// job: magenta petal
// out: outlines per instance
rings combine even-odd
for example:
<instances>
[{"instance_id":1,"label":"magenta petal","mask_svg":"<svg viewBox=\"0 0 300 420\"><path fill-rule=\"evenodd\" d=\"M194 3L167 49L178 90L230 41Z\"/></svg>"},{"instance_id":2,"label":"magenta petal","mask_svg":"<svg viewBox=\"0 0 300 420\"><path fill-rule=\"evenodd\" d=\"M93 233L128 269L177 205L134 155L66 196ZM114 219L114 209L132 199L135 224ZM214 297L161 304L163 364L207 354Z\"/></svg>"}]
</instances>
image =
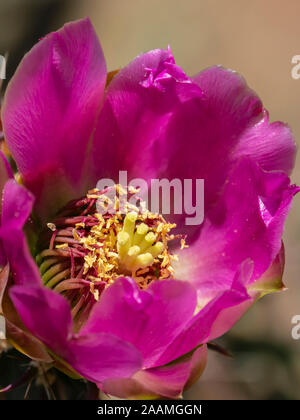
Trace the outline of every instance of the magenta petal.
<instances>
[{"instance_id":1,"label":"magenta petal","mask_svg":"<svg viewBox=\"0 0 300 420\"><path fill-rule=\"evenodd\" d=\"M259 164L264 170L280 170L289 174L294 166L296 147L294 139L290 129L288 126L280 122L269 124L269 118L265 109L262 113L262 105L256 95L247 85L242 76L235 72L218 66L209 68L199 73L194 79L203 91L208 101L208 106L218 112L218 118L222 119L224 127L232 129L235 125L237 137L236 142L232 143L233 149L228 158L233 162L238 158L242 156L249 156ZM255 116L253 112L256 108L258 112Z\"/></svg>"},{"instance_id":2,"label":"magenta petal","mask_svg":"<svg viewBox=\"0 0 300 420\"><path fill-rule=\"evenodd\" d=\"M133 344L141 353L144 359L144 367L151 367L167 347L182 330L194 313L196 302L195 290L186 282L168 280L153 283L146 291L141 291L133 280L129 278L123 278L115 281L115 283L105 290L99 302L95 307L87 324L83 329L82 333L89 334L101 332L111 333Z\"/></svg>"},{"instance_id":3,"label":"magenta petal","mask_svg":"<svg viewBox=\"0 0 300 420\"><path fill-rule=\"evenodd\" d=\"M300 189L291 185L288 176L282 172L266 172L248 159L244 158L238 163L228 179L222 194L212 210L207 213L202 229L198 238L191 247L182 251L181 265L177 264L176 271L176 277L185 280L190 279L200 293L210 299L217 291L225 290L230 286L232 277L242 262L249 258L253 261L253 273L251 277L251 282L259 278L269 267L280 250L284 223L291 205L292 198Z\"/></svg>"},{"instance_id":4,"label":"magenta petal","mask_svg":"<svg viewBox=\"0 0 300 420\"><path fill-rule=\"evenodd\" d=\"M13 177L13 173L11 168L7 159L1 150L0 151L0 190L2 194L2 192L6 181ZM0 206L0 210L1 212L2 205L2 201L1 199Z\"/></svg>"},{"instance_id":5,"label":"magenta petal","mask_svg":"<svg viewBox=\"0 0 300 420\"><path fill-rule=\"evenodd\" d=\"M204 179L205 189L205 215L214 204L238 158L245 156L253 157L265 169L280 170L289 172L293 166L295 154L295 144L289 128L280 123L268 124L265 111L259 98L247 85L242 77L231 71L218 67L213 67L202 72L192 80L199 85L201 95L191 97L174 110L168 122L166 129L162 131L156 148L153 152L157 163L157 178L164 178L167 174L168 179ZM179 227L178 231L183 232L184 216L173 215L171 220L176 222ZM185 233L194 234L197 227L184 226Z\"/></svg>"},{"instance_id":6,"label":"magenta petal","mask_svg":"<svg viewBox=\"0 0 300 420\"><path fill-rule=\"evenodd\" d=\"M195 376L199 377L202 374L206 364L207 352L206 344L197 349L190 355L185 357L173 363L167 365L141 371L134 376L155 394L170 398L180 398L185 387L189 381L193 382L195 380Z\"/></svg>"},{"instance_id":7,"label":"magenta petal","mask_svg":"<svg viewBox=\"0 0 300 420\"><path fill-rule=\"evenodd\" d=\"M288 174L291 173L295 163L296 151L296 146L292 132L288 125L278 121L277 122L269 123L269 116L267 111L263 119L252 127L245 131L236 150L233 155L237 159L242 156L250 156L255 161L264 169L269 171L276 170L281 170Z\"/></svg>"},{"instance_id":8,"label":"magenta petal","mask_svg":"<svg viewBox=\"0 0 300 420\"><path fill-rule=\"evenodd\" d=\"M241 317L258 299L266 294L281 290L285 287L282 282L282 278L284 265L284 249L282 245L279 253L270 266L259 279L252 283L249 282L252 273L253 265L252 261L245 261L241 267L242 273L243 283L247 285L247 292L252 299L247 300L236 306L226 308L222 311L214 322L210 332L209 341L222 335L232 327Z\"/></svg>"},{"instance_id":9,"label":"magenta petal","mask_svg":"<svg viewBox=\"0 0 300 420\"><path fill-rule=\"evenodd\" d=\"M62 354L65 350L66 341L72 336L72 329L73 327L70 306L66 300L61 296L53 291L44 287L14 286L10 288L10 296L24 324L33 335L44 343L55 352Z\"/></svg>"},{"instance_id":10,"label":"magenta petal","mask_svg":"<svg viewBox=\"0 0 300 420\"><path fill-rule=\"evenodd\" d=\"M53 352L70 365L79 373L88 379L95 382L100 382L108 378L117 377L125 377L130 376L141 368L141 357L139 353L133 346L110 334L103 333L97 334L81 334L77 335L73 334L73 325L69 303L61 296L55 292L45 287L33 287L13 286L10 290L10 296L24 324L32 334L44 343Z\"/></svg>"},{"instance_id":11,"label":"magenta petal","mask_svg":"<svg viewBox=\"0 0 300 420\"><path fill-rule=\"evenodd\" d=\"M245 311L246 302L251 300L244 285L249 281L252 266L251 261L246 261L241 266L232 280L232 285L226 291L218 293L216 297L207 303L189 322L184 329L169 346L157 362L160 365L165 364L192 350L201 343L205 343L215 337L214 331L215 331L214 325L218 321L218 335L223 334L232 327ZM222 313L229 308L234 308L234 316L223 318Z\"/></svg>"},{"instance_id":12,"label":"magenta petal","mask_svg":"<svg viewBox=\"0 0 300 420\"><path fill-rule=\"evenodd\" d=\"M5 156L1 150L0 152L0 213L1 215L3 196L3 191L5 183L11 178L13 178L13 174L10 166ZM6 259L1 241L0 242L0 266L4 266L6 262Z\"/></svg>"},{"instance_id":13,"label":"magenta petal","mask_svg":"<svg viewBox=\"0 0 300 420\"><path fill-rule=\"evenodd\" d=\"M104 103L93 139L92 152L94 159L94 165L92 169L96 183L98 179L105 177L117 179L119 170L127 170L129 180L134 177L140 177L147 180L156 173L157 165L164 166L164 162L157 162L155 155L173 111L178 108L179 104L188 97L201 96L201 91L198 86L189 79L180 68L174 64L174 59L170 50L154 50L139 56L117 74L112 80L108 87Z\"/></svg>"},{"instance_id":14,"label":"magenta petal","mask_svg":"<svg viewBox=\"0 0 300 420\"><path fill-rule=\"evenodd\" d=\"M206 345L204 345L193 352L191 356L182 359L182 361L175 362L168 365L145 370L138 372L135 376L140 382L155 394L170 398L181 398L183 390L189 380L194 381L193 375L200 376L205 368L207 353Z\"/></svg>"},{"instance_id":15,"label":"magenta petal","mask_svg":"<svg viewBox=\"0 0 300 420\"><path fill-rule=\"evenodd\" d=\"M214 308L216 316L212 324L206 341L210 341L222 335L231 329L235 324L250 307L255 301L248 291L246 284L249 283L253 270L253 262L250 260L246 260L241 264L233 281L232 288L235 289L236 296L234 297L238 300L233 304L230 303L230 292L225 292L206 306L209 307ZM239 291L239 297L238 294L238 289Z\"/></svg>"},{"instance_id":16,"label":"magenta petal","mask_svg":"<svg viewBox=\"0 0 300 420\"><path fill-rule=\"evenodd\" d=\"M100 387L104 392L120 398L133 399L139 399L163 397L172 399L176 399L180 398L185 387L193 382L201 376L206 365L207 353L206 345L203 345L191 354L175 362L168 365L139 371L131 379L111 379L104 382Z\"/></svg>"},{"instance_id":17,"label":"magenta petal","mask_svg":"<svg viewBox=\"0 0 300 420\"><path fill-rule=\"evenodd\" d=\"M3 197L1 221L0 236L2 241L3 251L9 263L15 284L40 284L41 282L39 271L30 253L25 236L23 232L23 228L31 212L34 200L32 194L23 187L19 185L13 180L9 180L5 185L3 193Z\"/></svg>"},{"instance_id":18,"label":"magenta petal","mask_svg":"<svg viewBox=\"0 0 300 420\"><path fill-rule=\"evenodd\" d=\"M55 212L57 206L84 192L88 182L85 171L87 163L84 159L90 138L101 103L106 79L106 65L98 39L89 19L86 19L67 24L61 29L46 36L24 57L7 89L2 112L3 125L7 143L18 167L25 184L36 196L36 207L43 215Z\"/></svg>"},{"instance_id":19,"label":"magenta petal","mask_svg":"<svg viewBox=\"0 0 300 420\"><path fill-rule=\"evenodd\" d=\"M82 334L72 339L67 346L68 352L65 359L74 369L84 377L94 382L101 382L110 378L126 378L130 377L142 367L142 359L140 353L130 344L111 334L103 333L91 334L86 335Z\"/></svg>"},{"instance_id":20,"label":"magenta petal","mask_svg":"<svg viewBox=\"0 0 300 420\"><path fill-rule=\"evenodd\" d=\"M234 162L231 158L233 152L245 130L252 126L262 118L263 112L262 103L254 92L250 90L243 80L230 71L221 70L217 67L209 70L211 84L201 83L198 78L194 78L194 82L198 84L201 94L187 98L182 105L174 110L165 131L161 133L161 138L155 151L155 160L157 164L157 178L163 178L167 175L168 179L204 179L205 187L205 214L211 206L219 193ZM175 215L173 219L181 228L186 215L180 216ZM185 231L193 231L192 227L185 227Z\"/></svg>"}]
</instances>

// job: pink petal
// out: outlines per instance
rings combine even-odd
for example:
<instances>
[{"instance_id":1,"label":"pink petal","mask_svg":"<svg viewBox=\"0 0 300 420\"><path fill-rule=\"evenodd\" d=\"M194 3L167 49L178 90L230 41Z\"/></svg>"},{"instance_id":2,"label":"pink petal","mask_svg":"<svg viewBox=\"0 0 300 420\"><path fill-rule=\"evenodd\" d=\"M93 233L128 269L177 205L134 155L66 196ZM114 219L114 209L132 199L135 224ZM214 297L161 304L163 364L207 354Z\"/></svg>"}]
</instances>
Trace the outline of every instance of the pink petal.
<instances>
[{"instance_id":1,"label":"pink petal","mask_svg":"<svg viewBox=\"0 0 300 420\"><path fill-rule=\"evenodd\" d=\"M204 223L197 240L188 248L180 252L180 264L176 264L175 269L176 278L192 281L201 296L208 299L213 297L217 291L226 290L231 284L231 279L242 262L249 258L253 261L253 273L251 277L251 282L261 277L271 264L281 249L281 240L285 220L290 209L293 196L298 192L299 188L291 185L288 176L282 172L265 172L255 164L247 158L243 158L236 166L229 177L223 191L214 207L206 215Z\"/></svg>"},{"instance_id":2,"label":"pink petal","mask_svg":"<svg viewBox=\"0 0 300 420\"><path fill-rule=\"evenodd\" d=\"M86 177L86 165L87 149L100 107L106 79L106 67L101 47L89 19L85 19L67 24L61 29L46 36L24 57L9 85L6 92L2 113L3 126L7 143L14 158L25 184L36 196L36 207L42 216L53 214L57 208L71 198L80 196L86 189L88 181Z\"/></svg>"},{"instance_id":3,"label":"pink petal","mask_svg":"<svg viewBox=\"0 0 300 420\"><path fill-rule=\"evenodd\" d=\"M205 191L205 215L217 200L229 174L239 158L247 156L267 170L279 170L289 173L293 167L295 156L295 143L292 135L288 127L281 123L274 123L269 125L267 115L258 96L248 87L243 78L235 72L218 67L212 67L202 72L193 79L200 89L198 96L192 95L184 101L180 106L173 109L166 128L162 130L153 150L153 167L156 162L156 178L181 179L204 179ZM181 215L173 215L169 220L177 222L179 233L189 233L190 237L199 231L199 226L192 227L184 226L186 214ZM141 171L146 166L142 164Z\"/></svg>"},{"instance_id":4,"label":"pink petal","mask_svg":"<svg viewBox=\"0 0 300 420\"><path fill-rule=\"evenodd\" d=\"M9 263L15 284L41 284L41 279L38 269L30 253L26 239L23 230L24 226L28 219L31 212L34 200L32 194L23 187L19 185L14 180L10 180L4 185L1 221L0 236L2 243L3 251Z\"/></svg>"},{"instance_id":5,"label":"pink petal","mask_svg":"<svg viewBox=\"0 0 300 420\"><path fill-rule=\"evenodd\" d=\"M4 154L0 150L0 203L0 213L1 215L3 198L2 196L5 183L11 178L13 178L13 174L9 164ZM0 266L4 266L6 263L6 258L3 249L2 243L0 240Z\"/></svg>"},{"instance_id":6,"label":"pink petal","mask_svg":"<svg viewBox=\"0 0 300 420\"><path fill-rule=\"evenodd\" d=\"M82 331L83 334L103 332L114 334L122 339L131 343L139 350L144 359L143 367L152 367L165 349L183 329L194 313L196 298L195 290L188 283L170 280L155 282L145 291L140 291L133 279L123 278L115 281L115 283L105 290L99 302L95 307L88 322Z\"/></svg>"},{"instance_id":7,"label":"pink petal","mask_svg":"<svg viewBox=\"0 0 300 420\"><path fill-rule=\"evenodd\" d=\"M120 398L131 399L143 399L164 398L177 399L181 397L184 389L200 377L204 370L206 365L207 353L206 345L203 345L191 354L171 364L150 369L142 370L138 371L131 379L113 379L105 381L100 387L104 392Z\"/></svg>"},{"instance_id":8,"label":"pink petal","mask_svg":"<svg viewBox=\"0 0 300 420\"><path fill-rule=\"evenodd\" d=\"M129 343L111 334L104 333L92 334L85 335L81 334L77 337L74 337L67 346L69 354L64 359L79 373L84 377L94 382L101 382L107 379L114 378L126 378L130 377L141 368L142 360L140 353Z\"/></svg>"},{"instance_id":9,"label":"pink petal","mask_svg":"<svg viewBox=\"0 0 300 420\"><path fill-rule=\"evenodd\" d=\"M13 286L10 290L10 296L24 324L33 335L41 341L54 353L53 358L57 356L68 364L80 374L91 381L100 382L106 379L116 377L129 377L141 368L141 357L138 351L130 344L111 334L102 333L73 335L73 325L69 303L60 295L45 287L35 287Z\"/></svg>"},{"instance_id":10,"label":"pink petal","mask_svg":"<svg viewBox=\"0 0 300 420\"><path fill-rule=\"evenodd\" d=\"M1 193L2 193L5 183L11 178L13 178L13 173L8 161L6 157L2 151L0 149L0 189ZM2 201L1 199L0 206L0 213L1 211L2 205Z\"/></svg>"},{"instance_id":11,"label":"pink petal","mask_svg":"<svg viewBox=\"0 0 300 420\"><path fill-rule=\"evenodd\" d=\"M233 162L238 158L242 156L249 156L261 166L264 170L279 170L290 174L294 166L296 150L296 146L293 136L289 127L281 122L275 122L269 125L269 117L267 111L263 110L259 99L256 95L247 85L242 76L235 72L218 66L209 68L199 73L194 79L203 91L208 103L208 107L215 110L218 114L217 121L223 121L223 125L227 128L236 130L236 139L232 138L231 146L233 146L231 153L226 157Z\"/></svg>"},{"instance_id":12,"label":"pink petal","mask_svg":"<svg viewBox=\"0 0 300 420\"><path fill-rule=\"evenodd\" d=\"M38 287L18 286L14 286L10 288L10 296L24 324L33 335L44 343L55 352L62 355L65 350L65 346L68 339L72 337L73 325L69 303L61 296L50 289L42 286Z\"/></svg>"},{"instance_id":13,"label":"pink petal","mask_svg":"<svg viewBox=\"0 0 300 420\"><path fill-rule=\"evenodd\" d=\"M252 301L244 285L249 281L252 266L251 261L245 261L239 268L238 272L232 279L232 285L225 291L219 292L214 299L203 305L195 316L189 322L182 331L169 346L161 357L156 362L157 365L165 364L192 350L201 343L206 343L214 337L215 325L218 322L218 335L223 334L233 326L234 324L245 311L245 304L247 307L247 301ZM234 309L234 316L228 318L221 315L229 308ZM221 325L219 328L219 319Z\"/></svg>"},{"instance_id":14,"label":"pink petal","mask_svg":"<svg viewBox=\"0 0 300 420\"><path fill-rule=\"evenodd\" d=\"M95 183L101 178L107 177L117 180L119 171L128 170L128 180L139 177L147 180L155 174L159 165L163 167L166 163L156 161L156 149L162 146L163 136L172 114L186 98L201 96L201 90L184 73L181 69L174 64L174 59L170 50L154 50L139 56L127 66L119 71L109 85L94 137L92 148L92 156L94 160L92 171L94 175Z\"/></svg>"}]
</instances>

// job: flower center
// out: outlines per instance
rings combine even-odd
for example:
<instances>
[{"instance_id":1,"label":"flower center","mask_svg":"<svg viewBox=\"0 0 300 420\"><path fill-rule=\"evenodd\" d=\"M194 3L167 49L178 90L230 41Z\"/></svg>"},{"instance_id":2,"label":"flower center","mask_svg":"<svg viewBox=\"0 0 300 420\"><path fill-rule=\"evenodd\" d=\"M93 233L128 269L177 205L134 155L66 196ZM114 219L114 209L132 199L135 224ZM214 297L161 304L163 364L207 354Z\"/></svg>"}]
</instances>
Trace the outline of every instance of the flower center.
<instances>
[{"instance_id":1,"label":"flower center","mask_svg":"<svg viewBox=\"0 0 300 420\"><path fill-rule=\"evenodd\" d=\"M142 290L147 288L151 282L172 277L173 271L171 262L178 257L169 253L168 242L176 237L169 232L177 225L168 223L162 215L152 213L147 210L143 202L139 201L137 206L130 203L130 198L138 191L117 186L113 201L108 190L102 191L93 189L84 197L69 203L60 211L55 220L47 224L47 228L41 235L38 246L41 251L36 258L45 285L66 296L73 309L73 317L80 313L83 322L93 305L98 299L103 290L115 281L119 276L131 276ZM121 197L126 194L127 200L121 211L120 207ZM99 203L103 211L99 212ZM85 317L81 312L85 308ZM115 210L109 212L109 208Z\"/></svg>"}]
</instances>

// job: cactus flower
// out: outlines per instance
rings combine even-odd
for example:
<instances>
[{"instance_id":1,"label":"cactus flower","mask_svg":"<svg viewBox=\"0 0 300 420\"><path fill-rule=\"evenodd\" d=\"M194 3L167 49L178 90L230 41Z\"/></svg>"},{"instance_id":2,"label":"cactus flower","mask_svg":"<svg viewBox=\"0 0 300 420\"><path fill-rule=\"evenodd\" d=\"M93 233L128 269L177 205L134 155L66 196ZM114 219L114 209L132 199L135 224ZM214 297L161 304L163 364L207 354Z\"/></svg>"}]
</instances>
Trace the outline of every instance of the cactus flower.
<instances>
[{"instance_id":1,"label":"cactus flower","mask_svg":"<svg viewBox=\"0 0 300 420\"><path fill-rule=\"evenodd\" d=\"M1 217L0 232L0 312L5 317L7 337L14 346L34 360L52 364L71 376L84 378L97 384L103 392L122 398L176 398L202 374L206 363L207 343L228 331L262 295L283 289L284 252L281 237L293 197L299 188L291 184L289 177L294 165L295 143L289 127L281 122L270 123L268 114L258 97L237 73L220 67L211 67L190 78L175 62L171 50L154 50L141 55L119 71L107 73L103 52L90 21L85 19L68 24L40 40L22 60L6 91L1 115L5 140L18 169L14 176L3 153L0 160ZM158 179L205 179L205 216L202 225L185 226L185 214L164 215L140 210L127 201L125 214L99 214L96 201L107 196L95 187L99 179L109 178L117 181L119 170L126 170L129 178ZM127 185L116 185L119 191L127 190Z\"/></svg>"}]
</instances>

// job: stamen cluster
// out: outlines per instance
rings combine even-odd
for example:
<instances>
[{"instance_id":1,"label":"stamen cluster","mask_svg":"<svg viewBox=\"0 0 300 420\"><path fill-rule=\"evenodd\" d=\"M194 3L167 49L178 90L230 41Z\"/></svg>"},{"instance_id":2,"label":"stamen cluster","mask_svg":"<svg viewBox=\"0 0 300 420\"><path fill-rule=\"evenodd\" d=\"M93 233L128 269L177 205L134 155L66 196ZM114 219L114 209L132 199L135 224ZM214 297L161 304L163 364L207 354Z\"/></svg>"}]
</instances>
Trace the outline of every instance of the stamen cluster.
<instances>
[{"instance_id":1,"label":"stamen cluster","mask_svg":"<svg viewBox=\"0 0 300 420\"><path fill-rule=\"evenodd\" d=\"M94 302L98 300L104 288L111 284L120 276L132 276L141 289L146 289L152 281L169 278L173 275L173 270L171 262L178 257L169 253L168 242L176 237L169 232L177 225L167 223L163 216L158 214L153 214L146 209L144 203L140 202L137 207L126 200L125 208L120 209L120 196L126 192L131 196L137 192L116 185L117 192L113 203L107 190L101 191L94 189L88 192L87 196L71 202L61 211L53 222L47 224L47 228L41 236L39 247L42 251L38 253L36 259L41 271L43 281L45 285L65 295L71 303L75 318L79 313L83 323L86 318ZM109 206L115 210L112 214L105 211L97 211L100 197L101 207Z\"/></svg>"}]
</instances>

